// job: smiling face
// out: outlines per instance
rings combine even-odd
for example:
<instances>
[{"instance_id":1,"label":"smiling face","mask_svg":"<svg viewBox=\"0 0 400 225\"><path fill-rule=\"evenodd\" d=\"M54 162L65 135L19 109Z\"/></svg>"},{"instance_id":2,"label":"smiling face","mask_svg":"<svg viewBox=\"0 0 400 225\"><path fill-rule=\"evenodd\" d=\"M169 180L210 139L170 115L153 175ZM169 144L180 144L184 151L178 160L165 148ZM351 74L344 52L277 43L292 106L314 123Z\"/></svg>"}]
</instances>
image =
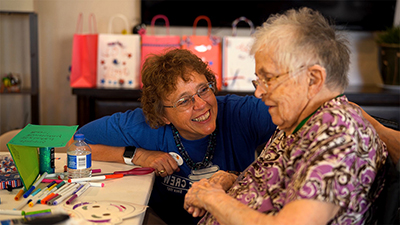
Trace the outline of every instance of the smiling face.
<instances>
[{"instance_id":1,"label":"smiling face","mask_svg":"<svg viewBox=\"0 0 400 225\"><path fill-rule=\"evenodd\" d=\"M218 110L217 101L215 96L213 93L203 99L196 95L194 97L195 100L192 107L183 111L176 108L165 108L165 113L164 122L168 124L172 123L177 129L182 137L189 140L195 140L203 138L212 133L216 128L216 119ZM169 95L164 102L164 106L170 106L183 97L191 96L195 94L199 89L201 87L208 83L206 77L195 72L192 72L190 79L186 82L179 78L176 85L176 90Z\"/></svg>"},{"instance_id":2,"label":"smiling face","mask_svg":"<svg viewBox=\"0 0 400 225\"><path fill-rule=\"evenodd\" d=\"M272 118L273 123L277 125L279 129L283 130L287 133L291 133L301 121L301 116L309 101L307 97L308 92L307 77L306 75L308 71L307 68L292 72L297 77L291 77L291 74L281 75L282 74L289 72L283 68L279 68L277 64L272 58L273 54L265 50L255 52L256 72L257 76L262 80L269 80L266 94L261 87L257 87L255 94L257 98L261 98L264 103L269 107L269 112ZM278 75L280 75L277 79L273 78Z\"/></svg>"}]
</instances>

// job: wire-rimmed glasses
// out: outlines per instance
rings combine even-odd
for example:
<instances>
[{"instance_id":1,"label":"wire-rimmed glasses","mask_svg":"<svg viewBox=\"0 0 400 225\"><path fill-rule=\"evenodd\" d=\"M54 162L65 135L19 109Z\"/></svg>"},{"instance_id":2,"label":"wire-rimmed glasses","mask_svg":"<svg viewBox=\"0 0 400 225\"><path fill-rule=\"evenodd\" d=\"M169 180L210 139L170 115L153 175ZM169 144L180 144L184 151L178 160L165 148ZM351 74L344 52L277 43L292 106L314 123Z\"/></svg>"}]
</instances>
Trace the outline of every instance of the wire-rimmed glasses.
<instances>
[{"instance_id":1,"label":"wire-rimmed glasses","mask_svg":"<svg viewBox=\"0 0 400 225\"><path fill-rule=\"evenodd\" d=\"M266 93L268 90L269 86L273 86L267 84L270 83L285 75L287 75L292 71L288 71L286 72L285 72L269 78L262 78L258 76L256 73L257 78L256 80L252 80L253 86L257 89L258 86L260 86L262 90ZM301 70L305 69L309 67L306 67L302 66L302 67L295 71L294 73L297 73L293 76L291 76L284 80L283 80L277 84L279 85L283 83L293 77L300 75L301 74L297 72L303 71Z\"/></svg>"},{"instance_id":2,"label":"wire-rimmed glasses","mask_svg":"<svg viewBox=\"0 0 400 225\"><path fill-rule=\"evenodd\" d=\"M195 98L193 97L197 96L204 100L211 96L215 91L215 86L214 82L208 82L208 83L201 85L199 89L198 89L196 93L190 96L185 96L176 101L172 106L165 106L163 107L170 108L175 108L180 111L184 111L193 107L194 101L195 103Z\"/></svg>"}]
</instances>

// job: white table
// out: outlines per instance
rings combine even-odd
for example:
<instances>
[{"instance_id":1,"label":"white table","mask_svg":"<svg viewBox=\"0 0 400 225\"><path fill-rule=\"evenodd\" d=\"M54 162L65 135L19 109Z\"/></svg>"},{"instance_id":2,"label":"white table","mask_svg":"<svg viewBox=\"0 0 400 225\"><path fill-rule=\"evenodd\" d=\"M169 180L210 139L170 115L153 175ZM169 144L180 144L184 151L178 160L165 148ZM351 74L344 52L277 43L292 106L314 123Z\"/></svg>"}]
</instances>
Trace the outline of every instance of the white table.
<instances>
[{"instance_id":1,"label":"white table","mask_svg":"<svg viewBox=\"0 0 400 225\"><path fill-rule=\"evenodd\" d=\"M74 202L91 201L116 201L127 202L147 206L152 189L155 177L154 172L146 175L131 175L120 178L110 179L95 182L102 182L106 185L102 188L98 187L91 187L81 196L74 200ZM132 169L134 166L118 163L94 161L92 163L92 169L102 169L101 173L111 173L115 171L122 171ZM14 198L20 189L15 189L10 192L6 190L0 190L0 196L1 200L0 209L12 209L20 204L21 201L15 201ZM55 158L59 157L62 159L56 160L56 172L62 172L64 167L66 164L66 153L56 153ZM121 224L142 224L144 219L145 211L143 213L134 217L124 220ZM27 212L48 209L54 209L58 206L50 206L39 204L32 207L26 206L21 209ZM0 220L21 218L17 216L4 215L0 215ZM42 183L41 186L46 186L47 184Z\"/></svg>"}]
</instances>

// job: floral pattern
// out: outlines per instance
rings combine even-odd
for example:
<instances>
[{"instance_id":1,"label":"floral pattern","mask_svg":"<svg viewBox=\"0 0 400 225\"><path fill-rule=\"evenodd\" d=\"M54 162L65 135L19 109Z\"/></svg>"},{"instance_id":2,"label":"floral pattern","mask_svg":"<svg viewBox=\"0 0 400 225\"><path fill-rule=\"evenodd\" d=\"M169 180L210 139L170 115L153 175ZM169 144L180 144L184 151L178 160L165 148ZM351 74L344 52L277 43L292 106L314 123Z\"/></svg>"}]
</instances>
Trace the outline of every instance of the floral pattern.
<instances>
[{"instance_id":1,"label":"floral pattern","mask_svg":"<svg viewBox=\"0 0 400 225\"><path fill-rule=\"evenodd\" d=\"M340 210L329 224L363 224L365 219L363 216L382 189L382 184L372 186L378 171L383 166L387 156L386 145L380 140L371 124L364 118L358 108L350 104L345 96L341 96L325 103L317 110L300 130L293 134L287 136L278 128L256 161L245 170L228 192L228 194L254 209L267 214L277 214L286 204L298 199L312 199L331 203L340 206ZM211 214L207 213L205 217L201 220L199 224L219 224ZM383 182L383 178L379 177L378 182Z\"/></svg>"}]
</instances>

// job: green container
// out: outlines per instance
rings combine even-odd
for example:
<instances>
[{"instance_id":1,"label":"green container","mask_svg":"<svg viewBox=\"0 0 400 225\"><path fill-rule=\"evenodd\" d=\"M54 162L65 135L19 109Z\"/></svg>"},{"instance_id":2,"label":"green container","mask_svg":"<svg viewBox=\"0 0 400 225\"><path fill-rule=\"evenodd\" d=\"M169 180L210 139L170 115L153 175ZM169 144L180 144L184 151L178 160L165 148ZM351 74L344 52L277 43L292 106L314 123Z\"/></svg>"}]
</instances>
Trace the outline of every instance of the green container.
<instances>
[{"instance_id":1,"label":"green container","mask_svg":"<svg viewBox=\"0 0 400 225\"><path fill-rule=\"evenodd\" d=\"M384 84L387 85L400 85L400 72L399 68L400 64L400 44L380 44L379 47L379 68L382 79Z\"/></svg>"},{"instance_id":2,"label":"green container","mask_svg":"<svg viewBox=\"0 0 400 225\"><path fill-rule=\"evenodd\" d=\"M54 173L55 169L54 155L55 151L54 152L54 147L40 147L39 150L39 173L42 174L45 172L49 173Z\"/></svg>"}]
</instances>

